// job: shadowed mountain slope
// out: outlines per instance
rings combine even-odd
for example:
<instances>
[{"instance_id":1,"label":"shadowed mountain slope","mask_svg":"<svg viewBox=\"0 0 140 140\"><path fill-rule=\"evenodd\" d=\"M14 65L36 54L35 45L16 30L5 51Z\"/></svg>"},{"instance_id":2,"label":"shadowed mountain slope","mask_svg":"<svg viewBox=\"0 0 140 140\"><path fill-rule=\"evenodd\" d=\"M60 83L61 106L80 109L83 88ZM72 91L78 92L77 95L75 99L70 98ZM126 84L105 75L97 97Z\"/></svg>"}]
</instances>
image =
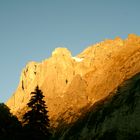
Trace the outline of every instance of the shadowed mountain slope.
<instances>
[{"instance_id":1,"label":"shadowed mountain slope","mask_svg":"<svg viewBox=\"0 0 140 140\"><path fill-rule=\"evenodd\" d=\"M55 139L68 140L139 140L140 138L140 73L139 73L132 78L126 81L118 87L115 93L109 95L109 96L93 105L92 107L88 108L86 112L73 124L68 126L68 127L63 130L63 126L61 129L59 127L59 133L56 133L55 138Z\"/></svg>"}]
</instances>

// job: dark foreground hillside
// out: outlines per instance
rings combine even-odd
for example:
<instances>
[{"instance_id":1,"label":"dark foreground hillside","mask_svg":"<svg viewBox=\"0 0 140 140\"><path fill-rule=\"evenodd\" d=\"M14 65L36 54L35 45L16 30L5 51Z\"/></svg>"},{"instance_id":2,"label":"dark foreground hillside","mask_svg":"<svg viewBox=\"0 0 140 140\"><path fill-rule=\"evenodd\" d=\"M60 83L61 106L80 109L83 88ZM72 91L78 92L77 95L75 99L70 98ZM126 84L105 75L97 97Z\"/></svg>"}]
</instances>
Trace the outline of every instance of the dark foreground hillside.
<instances>
[{"instance_id":1,"label":"dark foreground hillside","mask_svg":"<svg viewBox=\"0 0 140 140\"><path fill-rule=\"evenodd\" d=\"M70 126L66 129L60 128L58 133L55 134L55 138L53 139L70 140L140 140L140 74L137 74L132 78L128 80L124 83L116 90L115 95L111 94L105 99L97 103L91 107L90 108L82 117L77 120L77 122Z\"/></svg>"}]
</instances>

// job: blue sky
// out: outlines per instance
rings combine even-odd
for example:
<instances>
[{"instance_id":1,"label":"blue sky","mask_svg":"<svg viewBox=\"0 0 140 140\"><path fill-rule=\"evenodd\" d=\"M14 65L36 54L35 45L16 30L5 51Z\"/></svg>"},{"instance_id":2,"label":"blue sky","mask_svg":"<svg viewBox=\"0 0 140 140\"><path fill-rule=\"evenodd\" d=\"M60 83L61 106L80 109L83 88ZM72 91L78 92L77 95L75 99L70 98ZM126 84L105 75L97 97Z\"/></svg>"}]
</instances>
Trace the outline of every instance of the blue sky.
<instances>
[{"instance_id":1,"label":"blue sky","mask_svg":"<svg viewBox=\"0 0 140 140\"><path fill-rule=\"evenodd\" d=\"M140 35L140 0L0 0L0 66L0 102L5 102L13 93L15 91L18 84L21 71L29 61L40 61L50 56L52 51L57 47L66 47L71 51L73 55L80 53L83 49L90 45L108 38L112 39L118 36L126 38L129 33L134 33Z\"/></svg>"}]
</instances>

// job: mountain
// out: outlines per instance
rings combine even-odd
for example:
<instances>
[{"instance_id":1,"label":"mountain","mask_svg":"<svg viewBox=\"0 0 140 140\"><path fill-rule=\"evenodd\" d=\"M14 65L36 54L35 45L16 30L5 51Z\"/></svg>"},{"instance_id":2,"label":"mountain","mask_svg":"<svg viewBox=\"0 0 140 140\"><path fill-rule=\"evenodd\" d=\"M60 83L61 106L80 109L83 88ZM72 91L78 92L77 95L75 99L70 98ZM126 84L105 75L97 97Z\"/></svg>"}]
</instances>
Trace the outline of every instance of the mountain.
<instances>
[{"instance_id":1,"label":"mountain","mask_svg":"<svg viewBox=\"0 0 140 140\"><path fill-rule=\"evenodd\" d=\"M77 56L73 57L68 49L64 48L56 48L52 53L51 57L39 63L35 62L29 62L23 70L21 74L20 81L18 86L15 92L12 97L8 100L6 104L10 108L12 113L16 114L19 118L27 109L26 105L31 97L30 93L34 90L38 84L40 88L43 91L48 108L51 121L52 127L55 127L64 125L68 125L75 122L93 106L98 102L108 97L112 92L115 97L115 91L121 84L140 72L140 37L134 34L130 34L127 39L123 40L118 37L112 40L108 39L102 42L90 46Z\"/></svg>"}]
</instances>

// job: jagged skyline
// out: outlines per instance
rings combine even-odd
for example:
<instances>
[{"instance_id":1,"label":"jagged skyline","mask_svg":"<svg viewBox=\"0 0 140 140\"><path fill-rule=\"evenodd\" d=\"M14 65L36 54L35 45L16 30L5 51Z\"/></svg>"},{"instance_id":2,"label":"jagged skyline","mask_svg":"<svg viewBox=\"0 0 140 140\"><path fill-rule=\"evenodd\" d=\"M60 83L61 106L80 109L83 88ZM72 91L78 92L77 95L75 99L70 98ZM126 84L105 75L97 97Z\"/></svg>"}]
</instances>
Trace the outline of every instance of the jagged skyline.
<instances>
[{"instance_id":1,"label":"jagged skyline","mask_svg":"<svg viewBox=\"0 0 140 140\"><path fill-rule=\"evenodd\" d=\"M5 0L0 2L0 20L1 18L0 27L0 59L1 63L0 76L0 102L5 102L12 94L15 90L19 81L21 71L24 67L28 61L40 61L50 56L52 51L57 47L65 47L72 51L73 56L81 52L85 48L89 45L94 43L99 42L107 38L113 38L117 36L124 38L126 38L129 33L135 33L140 36L140 27L139 29L140 21L139 17L140 9L140 1L136 0L127 0L121 1L109 0L105 2L104 0L94 0L96 1L88 0L87 1L81 0L73 0L67 1L63 0L57 1L47 1L43 0L41 1L33 0L29 1L25 0L24 1L12 0Z\"/></svg>"}]
</instances>

